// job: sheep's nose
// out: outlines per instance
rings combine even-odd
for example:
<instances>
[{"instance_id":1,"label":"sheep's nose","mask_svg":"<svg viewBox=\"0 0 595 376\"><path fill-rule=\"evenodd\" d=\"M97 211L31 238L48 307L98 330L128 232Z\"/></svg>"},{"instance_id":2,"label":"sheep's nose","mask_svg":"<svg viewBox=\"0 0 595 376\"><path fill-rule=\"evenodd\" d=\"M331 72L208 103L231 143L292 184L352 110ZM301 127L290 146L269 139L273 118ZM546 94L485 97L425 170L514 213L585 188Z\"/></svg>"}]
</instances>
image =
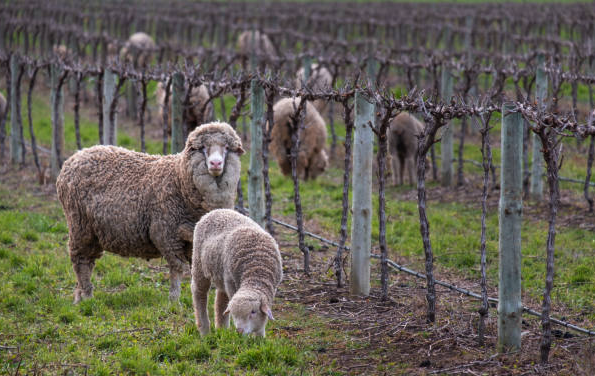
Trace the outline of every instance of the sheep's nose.
<instances>
[{"instance_id":1,"label":"sheep's nose","mask_svg":"<svg viewBox=\"0 0 595 376\"><path fill-rule=\"evenodd\" d=\"M220 169L222 166L223 161L217 160L211 160L210 163L211 168L218 169Z\"/></svg>"}]
</instances>

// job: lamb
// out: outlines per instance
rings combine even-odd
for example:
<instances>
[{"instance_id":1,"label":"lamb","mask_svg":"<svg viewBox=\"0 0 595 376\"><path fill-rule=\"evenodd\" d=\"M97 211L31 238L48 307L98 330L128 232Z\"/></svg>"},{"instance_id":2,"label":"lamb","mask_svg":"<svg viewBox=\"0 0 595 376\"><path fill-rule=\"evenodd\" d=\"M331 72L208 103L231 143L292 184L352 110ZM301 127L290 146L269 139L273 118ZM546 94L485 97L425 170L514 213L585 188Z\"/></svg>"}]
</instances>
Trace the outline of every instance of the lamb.
<instances>
[{"instance_id":1,"label":"lamb","mask_svg":"<svg viewBox=\"0 0 595 376\"><path fill-rule=\"evenodd\" d=\"M136 32L129 37L120 51L120 60L131 63L138 67L147 67L150 62L152 50L156 49L156 45L152 38L147 34L143 32Z\"/></svg>"},{"instance_id":2,"label":"lamb","mask_svg":"<svg viewBox=\"0 0 595 376\"><path fill-rule=\"evenodd\" d=\"M315 92L323 91L331 87L332 81L332 75L328 69L317 64L313 63L311 66L310 76L307 82L307 86ZM305 67L301 67L296 74L296 88L301 89L305 80ZM320 114L323 112L326 106L327 102L321 98L312 102Z\"/></svg>"},{"instance_id":3,"label":"lamb","mask_svg":"<svg viewBox=\"0 0 595 376\"><path fill-rule=\"evenodd\" d=\"M65 162L56 182L58 197L63 207L69 230L69 246L71 262L78 281L74 294L75 303L92 296L93 285L90 280L95 261L106 251L127 257L139 257L147 259L164 257L169 264L170 274L170 300L178 300L180 293L180 280L184 267L188 268L191 258L194 224L205 214L213 209L233 207L241 168L239 157L243 152L241 140L231 126L225 123L213 122L202 126L191 133L182 152L174 155L158 156L135 152L116 146L96 146L78 151Z\"/></svg>"},{"instance_id":4,"label":"lamb","mask_svg":"<svg viewBox=\"0 0 595 376\"><path fill-rule=\"evenodd\" d=\"M392 167L392 175L393 185L401 185L404 181L404 170L407 169L410 184L414 184L414 172L416 168L418 144L418 136L424 131L424 125L412 115L406 112L402 112L392 120L388 132L388 146L389 160Z\"/></svg>"},{"instance_id":5,"label":"lamb","mask_svg":"<svg viewBox=\"0 0 595 376\"><path fill-rule=\"evenodd\" d=\"M328 159L325 147L327 136L326 124L314 106L308 102L305 108L304 128L302 130L300 136L300 143L297 160L297 172L298 178L306 180L315 178L325 171L328 165ZM291 174L291 163L289 157L292 145L290 132L291 120L290 116L293 115L300 102L299 98L294 99L290 98L283 98L276 103L273 108L274 112L273 125L271 132L271 152L275 157L283 174L287 176Z\"/></svg>"},{"instance_id":6,"label":"lamb","mask_svg":"<svg viewBox=\"0 0 595 376\"><path fill-rule=\"evenodd\" d=\"M238 47L241 54L248 58L254 53L256 54L258 58L268 60L276 57L277 56L275 48L271 41L267 35L257 30L247 30L238 35Z\"/></svg>"},{"instance_id":7,"label":"lamb","mask_svg":"<svg viewBox=\"0 0 595 376\"><path fill-rule=\"evenodd\" d=\"M282 261L276 241L253 220L237 212L227 209L217 209L202 217L195 227L191 274L191 287L196 324L201 334L206 335L211 330L207 310L208 292L212 282L216 286L215 313L215 324L216 328L229 327L230 313L237 331L245 335L252 333L265 338L265 327L268 319L273 320L271 308L276 290L282 278Z\"/></svg>"},{"instance_id":8,"label":"lamb","mask_svg":"<svg viewBox=\"0 0 595 376\"><path fill-rule=\"evenodd\" d=\"M207 121L213 117L213 106L211 101L204 107L205 103L209 100L209 94L205 85L201 85L197 87L193 87L189 100L190 106L185 112L187 133L190 133L194 129ZM158 121L162 121L164 108L166 105L171 109L171 93L167 104L165 104L165 97L166 95L165 86L162 82L158 82L156 89L156 99L158 106ZM169 110L167 123L169 132L171 135L171 110Z\"/></svg>"}]
</instances>

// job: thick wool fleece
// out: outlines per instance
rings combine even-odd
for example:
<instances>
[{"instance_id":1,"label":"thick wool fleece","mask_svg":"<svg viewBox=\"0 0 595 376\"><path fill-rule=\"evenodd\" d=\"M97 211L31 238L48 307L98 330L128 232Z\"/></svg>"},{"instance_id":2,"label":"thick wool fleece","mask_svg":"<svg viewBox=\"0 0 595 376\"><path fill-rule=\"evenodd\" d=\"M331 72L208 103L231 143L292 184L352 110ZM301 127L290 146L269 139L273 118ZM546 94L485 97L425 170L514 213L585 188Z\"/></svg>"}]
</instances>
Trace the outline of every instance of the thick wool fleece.
<instances>
[{"instance_id":1,"label":"thick wool fleece","mask_svg":"<svg viewBox=\"0 0 595 376\"><path fill-rule=\"evenodd\" d=\"M418 137L424 130L424 125L416 118L407 112L402 112L392 120L388 132L388 141L389 161L392 166L393 185L403 184L405 170L407 170L410 182L413 185L417 159Z\"/></svg>"},{"instance_id":2,"label":"thick wool fleece","mask_svg":"<svg viewBox=\"0 0 595 376\"><path fill-rule=\"evenodd\" d=\"M233 207L241 168L239 156L243 151L240 138L227 123L209 123L190 133L184 150L177 155L155 156L131 151L116 146L96 146L77 152L65 162L56 183L58 197L62 204L68 225L70 257L78 280L78 285L75 291L75 302L92 295L90 277L95 261L105 251L129 257L155 258L164 257L169 264L171 275L170 297L175 300L179 295L179 280L184 264L188 264L191 258L192 231L195 223L206 213L213 209ZM214 144L227 146L228 150L223 173L217 177L210 176L202 149Z\"/></svg>"},{"instance_id":3,"label":"thick wool fleece","mask_svg":"<svg viewBox=\"0 0 595 376\"><path fill-rule=\"evenodd\" d=\"M248 57L253 53L266 56L270 58L273 58L277 56L275 49L271 41L267 35L257 30L253 32L251 30L247 30L238 35L238 46L240 53Z\"/></svg>"},{"instance_id":4,"label":"thick wool fleece","mask_svg":"<svg viewBox=\"0 0 595 376\"><path fill-rule=\"evenodd\" d=\"M201 110L204 104L209 98L208 90L203 84L197 87L193 87L189 98L190 106L186 110L186 123L189 130L191 131L212 118L213 110L213 105L210 101L205 110L201 115ZM156 99L158 106L158 121L163 122L163 112L165 104L165 97L166 95L165 88L162 82L158 82L156 89ZM168 117L167 121L169 134L171 134L171 110L168 111ZM167 105L170 110L171 108L171 92Z\"/></svg>"},{"instance_id":5,"label":"thick wool fleece","mask_svg":"<svg viewBox=\"0 0 595 376\"><path fill-rule=\"evenodd\" d=\"M297 162L297 171L299 179L314 179L326 169L328 165L328 158L325 149L327 135L326 126L324 121L316 109L311 103L307 103L305 110L307 115L304 118L304 127L300 134L300 143ZM294 106L296 110L300 102L300 98L283 98L276 103L273 108L274 112L274 124L271 134L271 151L277 160L283 174L287 176L291 176L291 164L289 156L291 151L291 134L290 132L291 120L290 116L295 113Z\"/></svg>"},{"instance_id":6,"label":"thick wool fleece","mask_svg":"<svg viewBox=\"0 0 595 376\"><path fill-rule=\"evenodd\" d=\"M282 279L282 262L276 241L253 220L233 210L219 209L206 214L197 224L194 231L192 266L192 278L193 300L197 325L203 334L209 333L209 323L206 306L208 293L211 283L215 285L217 292L215 306L216 327L227 326L229 322L229 315L223 315L227 307L235 319L248 317L251 309L246 302L258 302L258 307L271 307L277 287ZM262 327L263 333L267 315L258 311L264 322Z\"/></svg>"},{"instance_id":7,"label":"thick wool fleece","mask_svg":"<svg viewBox=\"0 0 595 376\"><path fill-rule=\"evenodd\" d=\"M129 62L133 62L138 53L138 58L135 63L138 67L145 67L149 64L151 57L151 52L142 50L148 50L155 49L156 45L152 38L147 34L143 32L136 32L130 36L120 51L120 59Z\"/></svg>"},{"instance_id":8,"label":"thick wool fleece","mask_svg":"<svg viewBox=\"0 0 595 376\"><path fill-rule=\"evenodd\" d=\"M311 66L310 75L307 84L314 92L321 92L329 89L332 83L332 76L330 72L327 68L320 66L316 63L312 63ZM301 66L296 75L295 83L298 90L302 88L305 77L305 68ZM327 101L323 99L319 99L312 102L319 113L322 113L326 107Z\"/></svg>"}]
</instances>

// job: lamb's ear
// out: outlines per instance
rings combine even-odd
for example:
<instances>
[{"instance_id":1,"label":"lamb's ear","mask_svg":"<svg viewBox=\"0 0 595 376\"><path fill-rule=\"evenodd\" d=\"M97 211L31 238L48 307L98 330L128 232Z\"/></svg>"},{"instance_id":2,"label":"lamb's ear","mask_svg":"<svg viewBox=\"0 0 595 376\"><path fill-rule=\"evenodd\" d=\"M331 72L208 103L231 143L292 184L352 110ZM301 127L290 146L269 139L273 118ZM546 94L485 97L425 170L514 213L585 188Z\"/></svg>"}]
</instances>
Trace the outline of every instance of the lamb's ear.
<instances>
[{"instance_id":1,"label":"lamb's ear","mask_svg":"<svg viewBox=\"0 0 595 376\"><path fill-rule=\"evenodd\" d=\"M271 320L275 320L272 313L270 308L266 302L265 304L264 300L261 304L261 311L265 314L266 314L270 321Z\"/></svg>"}]
</instances>

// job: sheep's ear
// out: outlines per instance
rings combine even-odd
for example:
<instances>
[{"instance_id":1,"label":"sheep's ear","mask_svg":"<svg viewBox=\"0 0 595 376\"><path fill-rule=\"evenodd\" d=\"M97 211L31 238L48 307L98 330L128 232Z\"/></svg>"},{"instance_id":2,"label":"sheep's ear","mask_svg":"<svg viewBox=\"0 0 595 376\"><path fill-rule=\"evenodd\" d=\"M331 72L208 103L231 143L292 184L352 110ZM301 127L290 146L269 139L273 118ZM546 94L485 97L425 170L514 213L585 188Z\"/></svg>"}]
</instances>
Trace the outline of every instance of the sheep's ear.
<instances>
[{"instance_id":1,"label":"sheep's ear","mask_svg":"<svg viewBox=\"0 0 595 376\"><path fill-rule=\"evenodd\" d=\"M270 321L271 320L275 320L271 311L270 307L264 302L262 303L261 304L261 311L265 314L266 314Z\"/></svg>"},{"instance_id":2,"label":"sheep's ear","mask_svg":"<svg viewBox=\"0 0 595 376\"><path fill-rule=\"evenodd\" d=\"M232 148L232 152L234 152L238 154L239 155L243 155L245 152L241 145L237 145L236 147Z\"/></svg>"}]
</instances>

